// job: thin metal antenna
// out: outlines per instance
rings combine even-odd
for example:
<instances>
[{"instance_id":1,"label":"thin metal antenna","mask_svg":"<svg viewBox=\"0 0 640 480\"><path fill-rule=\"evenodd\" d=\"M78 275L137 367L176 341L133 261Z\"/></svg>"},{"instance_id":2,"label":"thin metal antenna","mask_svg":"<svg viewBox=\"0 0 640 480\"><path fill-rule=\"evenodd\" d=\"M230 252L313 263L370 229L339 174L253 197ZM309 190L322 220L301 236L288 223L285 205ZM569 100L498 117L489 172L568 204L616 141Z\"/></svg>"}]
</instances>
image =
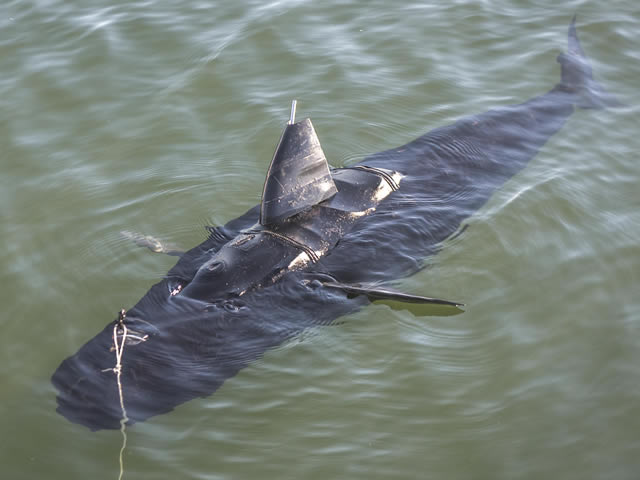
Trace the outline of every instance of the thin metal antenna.
<instances>
[{"instance_id":1,"label":"thin metal antenna","mask_svg":"<svg viewBox=\"0 0 640 480\"><path fill-rule=\"evenodd\" d=\"M296 110L297 100L293 99L292 102L290 118L288 124L290 125L294 124L295 120L295 116Z\"/></svg>"}]
</instances>

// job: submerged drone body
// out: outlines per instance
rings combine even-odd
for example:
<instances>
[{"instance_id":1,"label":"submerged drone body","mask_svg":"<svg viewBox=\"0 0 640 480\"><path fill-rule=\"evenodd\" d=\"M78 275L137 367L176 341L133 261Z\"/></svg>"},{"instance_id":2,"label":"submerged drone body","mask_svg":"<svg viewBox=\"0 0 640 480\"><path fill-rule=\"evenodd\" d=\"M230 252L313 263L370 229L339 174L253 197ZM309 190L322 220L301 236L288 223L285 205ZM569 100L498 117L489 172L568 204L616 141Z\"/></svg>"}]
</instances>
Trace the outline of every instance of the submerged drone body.
<instances>
[{"instance_id":1,"label":"submerged drone body","mask_svg":"<svg viewBox=\"0 0 640 480\"><path fill-rule=\"evenodd\" d=\"M400 174L384 169L361 166L331 171L309 118L294 124L295 100L291 121L286 127L275 153L266 179L260 210L259 222L241 231L216 251L210 250L206 255L211 256L198 269L193 278L186 277L176 282L172 289L176 298L168 300L191 302L197 300L205 302L225 301L242 298L249 291L275 284L283 275L304 269L327 254L360 218L373 213L380 202L399 187Z\"/></svg>"},{"instance_id":2,"label":"submerged drone body","mask_svg":"<svg viewBox=\"0 0 640 480\"><path fill-rule=\"evenodd\" d=\"M309 327L328 323L377 299L457 305L453 302L397 292L379 284L417 272L424 258L436 252L442 242L457 231L463 221L484 204L494 191L524 167L573 112L575 105L587 108L604 108L608 99L593 79L572 23L569 31L569 52L559 56L563 80L548 92L525 103L493 110L433 131L399 148L375 154L350 168L330 170L310 121L288 122L268 171L261 204L222 227L211 228L208 240L183 254L175 266L136 304L61 364L51 379L58 392L58 410L64 417L93 429L117 428L124 422L134 423L167 412L189 399L210 395L225 381L262 354ZM147 237L131 236L142 245ZM153 242L153 250L163 250Z\"/></svg>"}]
</instances>

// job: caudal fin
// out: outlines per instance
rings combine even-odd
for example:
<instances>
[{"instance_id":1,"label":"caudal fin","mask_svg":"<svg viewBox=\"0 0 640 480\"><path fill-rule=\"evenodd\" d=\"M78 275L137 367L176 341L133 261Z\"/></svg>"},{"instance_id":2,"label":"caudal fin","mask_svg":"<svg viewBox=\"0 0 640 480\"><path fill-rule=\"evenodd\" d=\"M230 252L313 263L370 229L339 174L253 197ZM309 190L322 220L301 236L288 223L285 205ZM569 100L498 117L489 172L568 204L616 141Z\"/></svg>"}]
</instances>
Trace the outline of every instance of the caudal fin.
<instances>
[{"instance_id":1,"label":"caudal fin","mask_svg":"<svg viewBox=\"0 0 640 480\"><path fill-rule=\"evenodd\" d=\"M581 108L594 108L599 109L611 107L621 106L621 103L612 95L605 91L603 87L597 82L593 78L591 65L583 50L578 38L575 24L576 16L574 15L568 31L568 47L567 52L561 54L557 57L557 61L561 64L561 86L566 90L577 95L576 105Z\"/></svg>"}]
</instances>

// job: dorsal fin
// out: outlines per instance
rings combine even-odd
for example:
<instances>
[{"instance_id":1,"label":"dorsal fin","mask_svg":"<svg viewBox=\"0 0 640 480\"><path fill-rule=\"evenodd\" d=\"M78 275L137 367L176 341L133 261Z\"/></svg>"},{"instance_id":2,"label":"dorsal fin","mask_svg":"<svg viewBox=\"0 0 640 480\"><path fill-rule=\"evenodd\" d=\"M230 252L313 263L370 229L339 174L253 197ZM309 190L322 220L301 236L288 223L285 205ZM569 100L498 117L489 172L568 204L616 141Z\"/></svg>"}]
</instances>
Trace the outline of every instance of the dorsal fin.
<instances>
[{"instance_id":1,"label":"dorsal fin","mask_svg":"<svg viewBox=\"0 0 640 480\"><path fill-rule=\"evenodd\" d=\"M263 190L260 215L260 221L261 225L276 224L335 195L337 189L329 171L329 166L312 123L308 118L297 123L293 123L294 104L291 120L286 126L280 139L269 168Z\"/></svg>"}]
</instances>

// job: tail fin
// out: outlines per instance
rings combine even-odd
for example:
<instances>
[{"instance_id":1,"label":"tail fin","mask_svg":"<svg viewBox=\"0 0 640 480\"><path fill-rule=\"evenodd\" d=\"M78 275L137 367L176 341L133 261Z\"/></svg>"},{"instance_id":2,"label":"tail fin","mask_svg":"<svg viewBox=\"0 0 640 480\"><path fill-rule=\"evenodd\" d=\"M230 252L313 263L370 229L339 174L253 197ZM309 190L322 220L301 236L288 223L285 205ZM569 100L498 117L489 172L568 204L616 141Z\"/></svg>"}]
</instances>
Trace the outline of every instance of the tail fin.
<instances>
[{"instance_id":1,"label":"tail fin","mask_svg":"<svg viewBox=\"0 0 640 480\"><path fill-rule=\"evenodd\" d=\"M592 70L591 65L582 48L577 35L575 24L576 16L574 15L568 31L568 48L566 53L562 53L557 57L557 61L561 64L561 86L566 90L577 95L576 105L581 108L591 108L600 109L610 107L622 106L613 95L606 92L602 86L593 79Z\"/></svg>"}]
</instances>

